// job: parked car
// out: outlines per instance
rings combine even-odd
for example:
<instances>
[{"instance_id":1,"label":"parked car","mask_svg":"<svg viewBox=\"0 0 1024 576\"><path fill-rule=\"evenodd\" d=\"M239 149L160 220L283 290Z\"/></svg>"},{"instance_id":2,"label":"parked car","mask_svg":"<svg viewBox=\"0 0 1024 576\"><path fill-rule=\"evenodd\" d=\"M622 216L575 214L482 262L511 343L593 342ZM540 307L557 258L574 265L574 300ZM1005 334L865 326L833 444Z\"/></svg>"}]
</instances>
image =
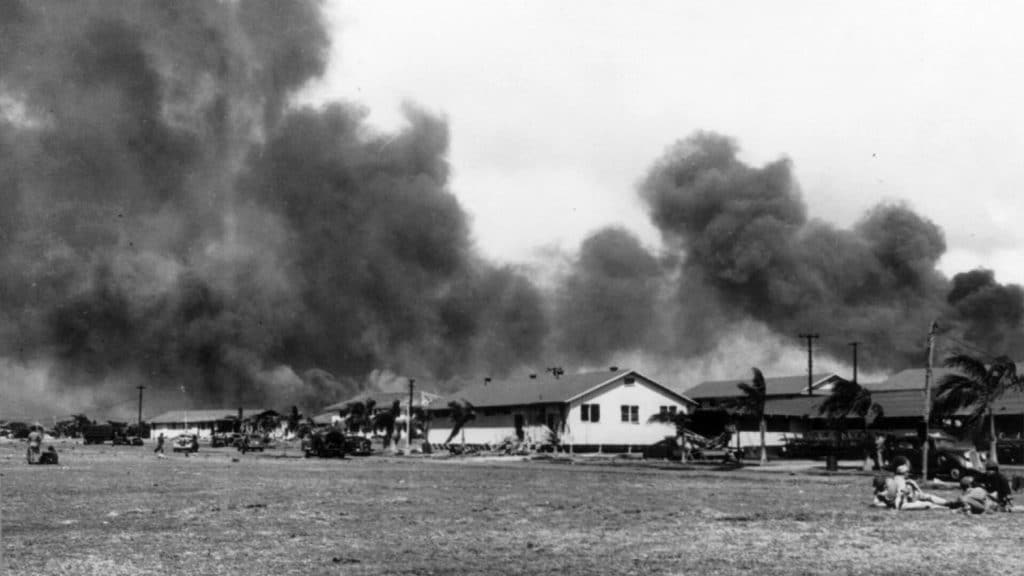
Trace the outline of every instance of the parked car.
<instances>
[{"instance_id":1,"label":"parked car","mask_svg":"<svg viewBox=\"0 0 1024 576\"><path fill-rule=\"evenodd\" d=\"M949 435L939 432L935 432L929 435L929 473L938 476L945 476L955 481L968 474L983 474L984 453L976 453L972 445L958 441ZM909 434L890 439L883 452L884 462L887 469L895 468L897 460L904 458L909 462L913 473L920 473L922 460L921 440L917 434ZM978 467L976 462L981 463L982 467Z\"/></svg>"},{"instance_id":2,"label":"parked car","mask_svg":"<svg viewBox=\"0 0 1024 576\"><path fill-rule=\"evenodd\" d=\"M272 440L268 437L255 434L240 435L235 440L233 445L241 452L254 451L258 451L262 452L266 449L273 449L275 446Z\"/></svg>"},{"instance_id":3,"label":"parked car","mask_svg":"<svg viewBox=\"0 0 1024 576\"><path fill-rule=\"evenodd\" d=\"M362 456L371 454L372 446L369 439L358 436L350 436L334 428L320 428L305 436L302 441L302 448L306 457L338 457L343 458L347 455L357 455Z\"/></svg>"},{"instance_id":4,"label":"parked car","mask_svg":"<svg viewBox=\"0 0 1024 576\"><path fill-rule=\"evenodd\" d=\"M172 446L172 452L198 452L199 447L198 438L193 435L184 435L176 437L173 441Z\"/></svg>"},{"instance_id":5,"label":"parked car","mask_svg":"<svg viewBox=\"0 0 1024 576\"><path fill-rule=\"evenodd\" d=\"M236 432L221 432L219 433L214 433L211 437L211 448L226 447L235 447L244 435Z\"/></svg>"}]
</instances>

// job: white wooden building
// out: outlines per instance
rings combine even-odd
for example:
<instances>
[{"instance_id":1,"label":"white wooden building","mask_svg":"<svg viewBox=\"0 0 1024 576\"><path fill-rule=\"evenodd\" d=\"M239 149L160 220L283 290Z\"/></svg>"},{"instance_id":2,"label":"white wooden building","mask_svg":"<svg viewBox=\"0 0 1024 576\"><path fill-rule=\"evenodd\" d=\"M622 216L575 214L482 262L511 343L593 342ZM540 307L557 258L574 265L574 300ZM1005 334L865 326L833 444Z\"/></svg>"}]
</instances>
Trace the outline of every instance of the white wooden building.
<instances>
[{"instance_id":1,"label":"white wooden building","mask_svg":"<svg viewBox=\"0 0 1024 576\"><path fill-rule=\"evenodd\" d=\"M698 403L634 371L613 369L609 371L593 372L555 377L551 374L537 375L503 381L486 381L464 388L446 399L471 403L476 415L451 442L471 444L498 444L508 438L515 438L528 443L544 443L554 431L563 445L571 445L580 449L645 446L675 435L673 425L649 422L650 417L658 412L692 411ZM431 409L432 417L429 440L433 444L442 444L448 439L454 425L446 402L437 402Z\"/></svg>"},{"instance_id":2,"label":"white wooden building","mask_svg":"<svg viewBox=\"0 0 1024 576\"><path fill-rule=\"evenodd\" d=\"M241 409L226 409L174 410L159 415L149 420L151 427L151 438L155 438L161 433L168 439L183 435L196 435L204 439L208 438L215 432L233 430L244 418L264 413L271 410L257 408Z\"/></svg>"}]
</instances>

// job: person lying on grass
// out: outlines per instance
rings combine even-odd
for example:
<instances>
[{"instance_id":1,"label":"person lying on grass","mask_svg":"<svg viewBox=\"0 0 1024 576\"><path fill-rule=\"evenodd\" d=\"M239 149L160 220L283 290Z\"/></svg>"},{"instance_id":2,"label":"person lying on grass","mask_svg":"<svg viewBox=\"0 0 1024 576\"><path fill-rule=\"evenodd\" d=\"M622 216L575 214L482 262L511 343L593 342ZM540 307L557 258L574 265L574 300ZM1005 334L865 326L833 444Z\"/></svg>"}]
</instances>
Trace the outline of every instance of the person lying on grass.
<instances>
[{"instance_id":1,"label":"person lying on grass","mask_svg":"<svg viewBox=\"0 0 1024 576\"><path fill-rule=\"evenodd\" d=\"M962 492L960 496L949 504L949 508L972 514L981 514L996 510L997 506L996 502L979 482L977 484L972 476L964 476L960 481Z\"/></svg>"},{"instance_id":2,"label":"person lying on grass","mask_svg":"<svg viewBox=\"0 0 1024 576\"><path fill-rule=\"evenodd\" d=\"M926 493L913 481L906 478L909 471L909 465L902 464L897 467L895 474L891 477L876 476L873 482L874 496L873 506L903 511L924 510L948 507L946 500L934 495Z\"/></svg>"}]
</instances>

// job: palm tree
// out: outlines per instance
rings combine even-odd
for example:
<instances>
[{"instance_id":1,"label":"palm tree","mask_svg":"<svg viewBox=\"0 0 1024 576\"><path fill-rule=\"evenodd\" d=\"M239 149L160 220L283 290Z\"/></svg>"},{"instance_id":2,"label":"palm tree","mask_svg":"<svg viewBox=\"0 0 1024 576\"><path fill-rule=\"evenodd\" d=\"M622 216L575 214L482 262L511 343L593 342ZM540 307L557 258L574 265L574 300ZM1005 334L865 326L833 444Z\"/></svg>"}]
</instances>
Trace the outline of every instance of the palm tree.
<instances>
[{"instance_id":1,"label":"palm tree","mask_svg":"<svg viewBox=\"0 0 1024 576\"><path fill-rule=\"evenodd\" d=\"M681 410L674 412L661 412L653 414L648 420L649 423L658 423L671 424L675 426L677 444L680 448L681 456L681 462L685 463L687 461L686 438L692 418L687 412Z\"/></svg>"},{"instance_id":2,"label":"palm tree","mask_svg":"<svg viewBox=\"0 0 1024 576\"><path fill-rule=\"evenodd\" d=\"M475 419L476 416L474 406L465 400L461 404L457 401L452 401L448 404L451 414L451 419L454 425L448 438L444 444L446 445L450 443L466 423Z\"/></svg>"},{"instance_id":3,"label":"palm tree","mask_svg":"<svg viewBox=\"0 0 1024 576\"><path fill-rule=\"evenodd\" d=\"M412 425L409 430L418 425L422 433L423 441L422 449L424 453L430 453L429 434L431 419L431 413L424 407L415 407L412 412ZM410 431L410 444L411 442L411 433Z\"/></svg>"},{"instance_id":4,"label":"palm tree","mask_svg":"<svg viewBox=\"0 0 1024 576\"><path fill-rule=\"evenodd\" d=\"M375 430L383 431L384 435L383 444L384 448L390 447L396 429L395 425L401 413L400 400L395 400L388 410L380 412L373 416L373 426Z\"/></svg>"},{"instance_id":5,"label":"palm tree","mask_svg":"<svg viewBox=\"0 0 1024 576\"><path fill-rule=\"evenodd\" d=\"M991 462L997 462L996 448L997 440L992 406L1003 394L1012 389L1024 389L1024 382L1017 373L1015 363L1006 356L997 357L988 367L983 361L965 354L957 354L946 358L944 365L960 373L946 375L939 384L934 403L936 413L940 415L950 415L961 409L968 409L967 424L976 425L982 422L987 416L989 420L989 457Z\"/></svg>"},{"instance_id":6,"label":"palm tree","mask_svg":"<svg viewBox=\"0 0 1024 576\"><path fill-rule=\"evenodd\" d=\"M766 401L766 384L762 372L756 367L752 367L752 383L738 383L737 385L744 394L732 401L729 406L744 415L756 417L759 421L760 443L760 464L764 466L767 462L766 444L765 440L766 430L765 405ZM737 439L740 432L737 428Z\"/></svg>"},{"instance_id":7,"label":"palm tree","mask_svg":"<svg viewBox=\"0 0 1024 576\"><path fill-rule=\"evenodd\" d=\"M827 417L835 433L836 448L838 448L842 434L846 429L848 417L852 415L862 419L863 428L865 439L867 435L867 427L883 414L882 406L873 401L871 391L853 381L842 380L835 384L830 395L819 405L819 414ZM871 455L870 451L865 456L865 466ZM881 465L881 457L878 464Z\"/></svg>"}]
</instances>

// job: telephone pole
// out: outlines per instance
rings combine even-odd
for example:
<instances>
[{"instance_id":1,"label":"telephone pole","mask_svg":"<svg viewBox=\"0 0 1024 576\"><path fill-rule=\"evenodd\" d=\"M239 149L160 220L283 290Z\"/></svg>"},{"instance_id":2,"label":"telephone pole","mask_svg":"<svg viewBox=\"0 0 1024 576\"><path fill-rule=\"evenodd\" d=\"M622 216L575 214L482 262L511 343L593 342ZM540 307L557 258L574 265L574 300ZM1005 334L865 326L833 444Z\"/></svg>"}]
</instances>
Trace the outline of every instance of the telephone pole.
<instances>
[{"instance_id":1,"label":"telephone pole","mask_svg":"<svg viewBox=\"0 0 1024 576\"><path fill-rule=\"evenodd\" d=\"M937 322L933 320L928 335L928 345L927 364L925 374L924 399L923 420L924 418L924 436L922 440L922 477L925 482L928 478L929 444L931 401L931 391L932 369L934 354L934 348L935 334L937 330Z\"/></svg>"},{"instance_id":2,"label":"telephone pole","mask_svg":"<svg viewBox=\"0 0 1024 576\"><path fill-rule=\"evenodd\" d=\"M142 411L143 391L146 387L141 385L136 387L139 391L138 410L138 417L137 424L139 428L138 434L141 435L142 433L141 429L142 419Z\"/></svg>"},{"instance_id":3,"label":"telephone pole","mask_svg":"<svg viewBox=\"0 0 1024 576\"><path fill-rule=\"evenodd\" d=\"M813 396L813 341L819 338L819 334L813 333L803 333L798 335L798 337L807 340L808 364L808 396Z\"/></svg>"},{"instance_id":4,"label":"telephone pole","mask_svg":"<svg viewBox=\"0 0 1024 576\"><path fill-rule=\"evenodd\" d=\"M857 341L853 341L848 344L852 347L853 353L853 372L852 381L857 384L858 380L858 347L860 343Z\"/></svg>"}]
</instances>

